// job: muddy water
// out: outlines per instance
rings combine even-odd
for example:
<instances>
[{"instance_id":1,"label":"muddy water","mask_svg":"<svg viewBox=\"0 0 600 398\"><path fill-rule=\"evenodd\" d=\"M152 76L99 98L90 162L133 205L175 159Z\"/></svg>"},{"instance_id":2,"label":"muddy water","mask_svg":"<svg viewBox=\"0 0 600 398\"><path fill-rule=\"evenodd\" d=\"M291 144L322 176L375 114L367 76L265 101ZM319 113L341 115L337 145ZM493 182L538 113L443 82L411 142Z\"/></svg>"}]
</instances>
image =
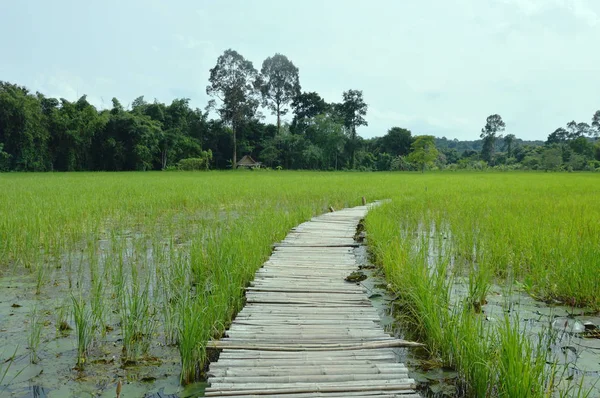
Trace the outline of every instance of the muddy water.
<instances>
[{"instance_id":1,"label":"muddy water","mask_svg":"<svg viewBox=\"0 0 600 398\"><path fill-rule=\"evenodd\" d=\"M149 356L133 366L124 365L121 360L123 346L117 302L107 276L104 290L107 328L103 337L99 332L93 344L83 371L76 370L77 354L77 337L71 311L72 307L71 294L86 294L90 291L89 258L83 247L80 251L66 255L60 259L61 267L48 266L43 277L45 282L40 293L36 294L36 274L6 271L0 277L0 397L115 397L118 380L122 381L122 397L181 397L202 396L204 385L200 383L185 388L180 385L180 361L177 347L165 344L164 332L159 325L152 339ZM126 268L136 266L150 274L157 272L153 260L157 246L149 244L142 235L131 234L119 236L121 258ZM94 243L93 255L98 259L97 272L101 276L109 267L104 260L115 257L110 239L102 239ZM32 314L35 310L41 325L39 343L35 356L28 341L32 332ZM62 318L69 325L62 331L58 329ZM156 314L156 321L161 324L160 314Z\"/></svg>"},{"instance_id":2,"label":"muddy water","mask_svg":"<svg viewBox=\"0 0 600 398\"><path fill-rule=\"evenodd\" d=\"M569 382L571 386L583 384L583 391L590 391L590 397L600 397L600 315L587 308L576 308L559 305L550 305L536 300L514 286L512 291L497 285L492 285L487 296L487 304L482 306L482 316L491 324L503 321L507 314L510 318L511 322L519 324L522 331L530 336L531 341L537 344L540 340L538 336L543 336L542 343L548 345L552 353L552 360L556 362L560 386L566 387ZM456 303L468 296L468 281L458 278L454 282L451 296Z\"/></svg>"}]
</instances>

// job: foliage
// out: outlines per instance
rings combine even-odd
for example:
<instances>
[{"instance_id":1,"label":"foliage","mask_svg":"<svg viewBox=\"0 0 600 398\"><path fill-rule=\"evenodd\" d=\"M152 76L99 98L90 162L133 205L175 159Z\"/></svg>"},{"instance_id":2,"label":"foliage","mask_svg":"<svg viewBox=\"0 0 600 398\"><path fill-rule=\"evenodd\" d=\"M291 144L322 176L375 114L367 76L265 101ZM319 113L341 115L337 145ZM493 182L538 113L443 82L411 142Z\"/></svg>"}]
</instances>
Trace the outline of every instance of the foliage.
<instances>
[{"instance_id":1,"label":"foliage","mask_svg":"<svg viewBox=\"0 0 600 398\"><path fill-rule=\"evenodd\" d=\"M284 55L280 54L277 54L264 60L258 82L257 83L263 99L263 104L269 108L277 117L277 127L279 133L281 126L281 116L287 113L285 106L300 94L299 72L297 67Z\"/></svg>"},{"instance_id":2,"label":"foliage","mask_svg":"<svg viewBox=\"0 0 600 398\"><path fill-rule=\"evenodd\" d=\"M400 156L396 156L396 157L392 159L390 165L389 169L393 171L409 171L414 169L414 165L405 158L407 157Z\"/></svg>"},{"instance_id":3,"label":"foliage","mask_svg":"<svg viewBox=\"0 0 600 398\"><path fill-rule=\"evenodd\" d=\"M557 147L551 148L546 148L542 154L541 160L543 167L547 170L558 170L562 163L562 153L561 149Z\"/></svg>"},{"instance_id":4,"label":"foliage","mask_svg":"<svg viewBox=\"0 0 600 398\"><path fill-rule=\"evenodd\" d=\"M218 58L217 63L210 71L209 84L206 89L207 94L220 99L221 105L218 109L221 119L231 126L233 135L233 165L237 164L237 149L236 134L245 122L255 116L259 103L257 96L256 84L258 73L251 62L232 49L228 49Z\"/></svg>"},{"instance_id":5,"label":"foliage","mask_svg":"<svg viewBox=\"0 0 600 398\"><path fill-rule=\"evenodd\" d=\"M504 149L505 149L507 153L507 157L510 158L513 156L514 142L515 144L516 136L513 134L507 134L504 138Z\"/></svg>"},{"instance_id":6,"label":"foliage","mask_svg":"<svg viewBox=\"0 0 600 398\"><path fill-rule=\"evenodd\" d=\"M411 146L412 150L407 159L411 163L415 164L420 170L424 171L426 167L431 166L438 156L438 152L435 146L434 137L426 135L424 136L419 136L415 137L415 140Z\"/></svg>"},{"instance_id":7,"label":"foliage","mask_svg":"<svg viewBox=\"0 0 600 398\"><path fill-rule=\"evenodd\" d=\"M292 123L292 127L295 129L298 125L302 125L305 122L319 115L327 113L330 109L330 105L325 102L323 98L321 98L317 92L305 92L296 96L293 100L292 105L294 116Z\"/></svg>"},{"instance_id":8,"label":"foliage","mask_svg":"<svg viewBox=\"0 0 600 398\"><path fill-rule=\"evenodd\" d=\"M505 124L500 115L495 114L489 116L486 120L486 125L482 128L480 138L484 139L483 140L483 147L481 152L481 156L483 160L487 161L488 163L493 164L493 159L495 151L495 144L498 137L497 133L502 133L505 129Z\"/></svg>"},{"instance_id":9,"label":"foliage","mask_svg":"<svg viewBox=\"0 0 600 398\"><path fill-rule=\"evenodd\" d=\"M343 93L343 102L336 107L337 111L342 119L349 135L349 141L348 143L351 161L351 168L354 168L355 164L355 153L357 149L357 135L356 128L363 125L366 126L368 124L365 118L367 112L368 106L364 101L362 91L358 90L349 90Z\"/></svg>"},{"instance_id":10,"label":"foliage","mask_svg":"<svg viewBox=\"0 0 600 398\"><path fill-rule=\"evenodd\" d=\"M592 126L595 130L594 129L593 135L597 138L599 138L600 136L600 110L599 110L595 112L592 118Z\"/></svg>"},{"instance_id":11,"label":"foliage","mask_svg":"<svg viewBox=\"0 0 600 398\"><path fill-rule=\"evenodd\" d=\"M381 152L386 152L394 156L405 156L409 154L413 140L412 134L410 130L398 127L393 127L388 130L387 134L382 137L380 141L380 148Z\"/></svg>"},{"instance_id":12,"label":"foliage","mask_svg":"<svg viewBox=\"0 0 600 398\"><path fill-rule=\"evenodd\" d=\"M202 151L201 157L195 158L189 158L183 159L179 161L177 166L179 170L187 171L202 170L209 170L210 161L212 160L212 153L209 149L209 151Z\"/></svg>"}]
</instances>

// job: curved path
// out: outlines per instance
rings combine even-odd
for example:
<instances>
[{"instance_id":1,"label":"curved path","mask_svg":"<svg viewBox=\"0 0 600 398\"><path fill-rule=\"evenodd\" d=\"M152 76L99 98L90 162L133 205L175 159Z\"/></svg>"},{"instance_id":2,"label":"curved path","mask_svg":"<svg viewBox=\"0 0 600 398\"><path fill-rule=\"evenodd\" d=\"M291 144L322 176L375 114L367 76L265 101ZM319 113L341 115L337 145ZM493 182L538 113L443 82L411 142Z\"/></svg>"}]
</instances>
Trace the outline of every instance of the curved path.
<instances>
[{"instance_id":1,"label":"curved path","mask_svg":"<svg viewBox=\"0 0 600 398\"><path fill-rule=\"evenodd\" d=\"M211 363L205 396L252 397L404 397L420 397L414 390L414 380L408 377L406 365L398 363L393 348L415 344L390 337L379 324L379 315L371 304L362 286L344 281L345 277L358 268L353 249L357 244L354 239L358 222L367 214L368 206L360 206L318 216L294 228L282 242L276 245L272 256L257 273L255 279L246 290L247 304L233 322L225 337L218 341L210 342L209 346L223 349L217 362Z\"/></svg>"}]
</instances>

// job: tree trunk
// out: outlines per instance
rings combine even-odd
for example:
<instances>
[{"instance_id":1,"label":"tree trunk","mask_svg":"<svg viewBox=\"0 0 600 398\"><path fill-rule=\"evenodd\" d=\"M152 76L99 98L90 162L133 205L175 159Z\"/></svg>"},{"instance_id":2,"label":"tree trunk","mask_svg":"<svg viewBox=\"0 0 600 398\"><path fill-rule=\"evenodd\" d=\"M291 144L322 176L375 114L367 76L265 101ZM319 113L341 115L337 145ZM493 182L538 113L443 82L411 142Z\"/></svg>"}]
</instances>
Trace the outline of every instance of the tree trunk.
<instances>
[{"instance_id":1,"label":"tree trunk","mask_svg":"<svg viewBox=\"0 0 600 398\"><path fill-rule=\"evenodd\" d=\"M237 158L236 131L235 127L232 127L233 137L233 152L232 169L236 169L237 163Z\"/></svg>"},{"instance_id":2,"label":"tree trunk","mask_svg":"<svg viewBox=\"0 0 600 398\"><path fill-rule=\"evenodd\" d=\"M163 147L163 149L161 153L161 166L162 170L164 170L166 169L167 161L167 148L165 147Z\"/></svg>"},{"instance_id":3,"label":"tree trunk","mask_svg":"<svg viewBox=\"0 0 600 398\"><path fill-rule=\"evenodd\" d=\"M351 142L352 140L351 146L352 144L351 153L351 169L354 170L355 168L355 160L356 140L356 128L354 125L352 128L352 137Z\"/></svg>"},{"instance_id":4,"label":"tree trunk","mask_svg":"<svg viewBox=\"0 0 600 398\"><path fill-rule=\"evenodd\" d=\"M280 105L281 104L277 103L277 129L278 135L280 132L281 123L280 116Z\"/></svg>"}]
</instances>

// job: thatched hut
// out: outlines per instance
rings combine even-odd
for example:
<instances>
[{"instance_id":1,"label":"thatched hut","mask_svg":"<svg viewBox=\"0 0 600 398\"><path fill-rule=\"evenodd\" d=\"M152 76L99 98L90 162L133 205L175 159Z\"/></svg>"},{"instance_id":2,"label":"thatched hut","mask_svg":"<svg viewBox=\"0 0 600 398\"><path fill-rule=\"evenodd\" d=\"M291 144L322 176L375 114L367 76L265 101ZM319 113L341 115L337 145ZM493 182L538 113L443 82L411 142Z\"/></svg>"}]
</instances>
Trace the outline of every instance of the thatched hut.
<instances>
[{"instance_id":1,"label":"thatched hut","mask_svg":"<svg viewBox=\"0 0 600 398\"><path fill-rule=\"evenodd\" d=\"M251 156L247 155L245 155L237 162L236 167L236 168L240 168L241 167L251 169L256 168L260 168L261 164L261 163L254 160Z\"/></svg>"}]
</instances>

